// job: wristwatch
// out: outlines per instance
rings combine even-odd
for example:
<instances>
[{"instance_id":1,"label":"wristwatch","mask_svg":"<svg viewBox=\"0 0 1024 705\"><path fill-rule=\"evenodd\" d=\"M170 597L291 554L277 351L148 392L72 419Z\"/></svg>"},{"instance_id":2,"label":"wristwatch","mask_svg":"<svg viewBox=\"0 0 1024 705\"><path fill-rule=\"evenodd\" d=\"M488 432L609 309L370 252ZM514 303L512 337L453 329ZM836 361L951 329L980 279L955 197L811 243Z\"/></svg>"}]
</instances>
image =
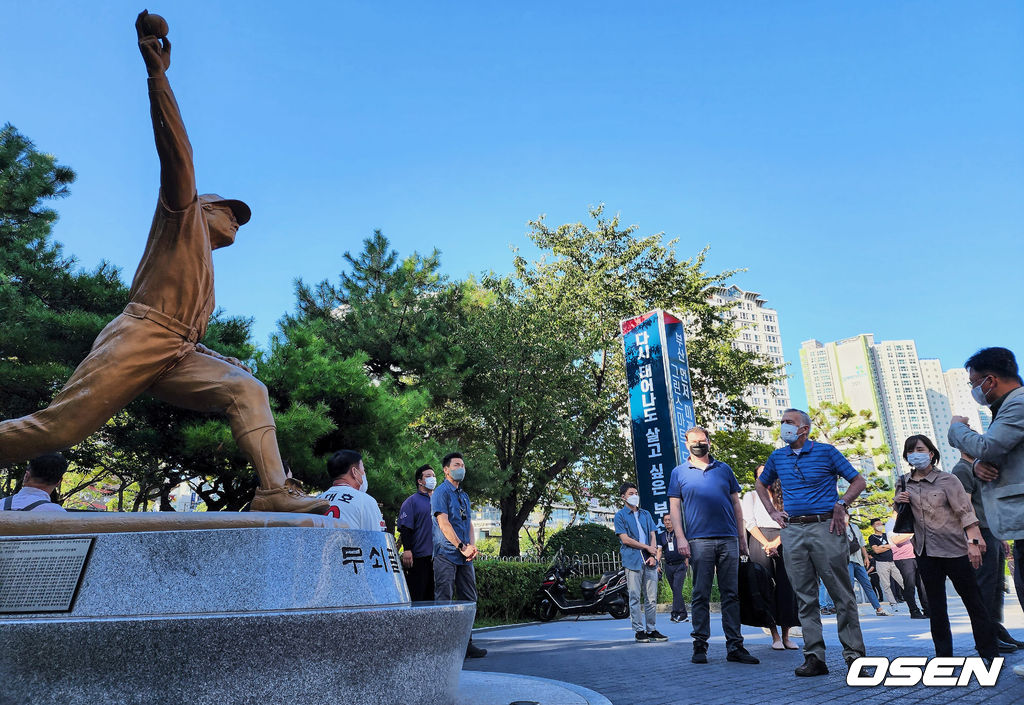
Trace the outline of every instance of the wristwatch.
<instances>
[{"instance_id":1,"label":"wristwatch","mask_svg":"<svg viewBox=\"0 0 1024 705\"><path fill-rule=\"evenodd\" d=\"M848 511L849 507L846 501L842 499L838 499L840 500L837 500L836 504L841 506L846 510Z\"/></svg>"},{"instance_id":2,"label":"wristwatch","mask_svg":"<svg viewBox=\"0 0 1024 705\"><path fill-rule=\"evenodd\" d=\"M460 542L457 547L457 550L462 551L466 544L464 542Z\"/></svg>"},{"instance_id":3,"label":"wristwatch","mask_svg":"<svg viewBox=\"0 0 1024 705\"><path fill-rule=\"evenodd\" d=\"M973 538L969 540L972 545L980 545L980 543L979 539L975 538Z\"/></svg>"}]
</instances>

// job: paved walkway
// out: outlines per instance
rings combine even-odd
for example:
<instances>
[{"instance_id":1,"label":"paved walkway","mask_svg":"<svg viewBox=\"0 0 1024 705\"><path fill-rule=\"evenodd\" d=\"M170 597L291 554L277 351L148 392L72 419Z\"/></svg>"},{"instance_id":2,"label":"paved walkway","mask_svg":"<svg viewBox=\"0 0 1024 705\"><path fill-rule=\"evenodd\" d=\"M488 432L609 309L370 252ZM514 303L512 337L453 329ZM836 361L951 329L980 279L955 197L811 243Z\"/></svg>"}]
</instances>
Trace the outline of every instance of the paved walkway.
<instances>
[{"instance_id":1,"label":"paved walkway","mask_svg":"<svg viewBox=\"0 0 1024 705\"><path fill-rule=\"evenodd\" d=\"M465 661L465 669L528 675L568 682L599 692L616 705L690 704L713 705L789 705L896 704L984 703L994 705L1024 703L1024 679L1012 673L1012 666L1024 663L1024 651L1007 655L996 686L980 687L973 679L968 687L848 687L845 670L834 617L824 618L829 676L797 678L792 671L803 662L802 651L775 651L770 648L771 639L757 628L743 627L747 649L761 660L760 666L725 662L725 644L718 615L712 614L712 637L708 665L691 664L690 623L673 624L660 613L657 627L671 639L666 643L635 644L629 621L598 617L475 632L474 642L490 651L485 658ZM935 656L926 620L910 620L904 605L894 617L877 617L867 604L861 606L861 623L869 656ZM975 656L969 621L959 598L954 595L949 600L955 655ZM1013 598L1007 596L1005 626L1019 639L1024 641L1024 614Z\"/></svg>"}]
</instances>

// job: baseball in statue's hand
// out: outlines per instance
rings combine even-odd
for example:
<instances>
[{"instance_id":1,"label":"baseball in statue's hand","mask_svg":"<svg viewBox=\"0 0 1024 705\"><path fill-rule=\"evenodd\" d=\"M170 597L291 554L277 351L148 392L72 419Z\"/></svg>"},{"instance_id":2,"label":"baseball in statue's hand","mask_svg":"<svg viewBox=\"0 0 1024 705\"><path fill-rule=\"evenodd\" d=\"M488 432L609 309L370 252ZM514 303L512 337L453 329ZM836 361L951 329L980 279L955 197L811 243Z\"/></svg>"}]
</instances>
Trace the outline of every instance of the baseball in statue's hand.
<instances>
[{"instance_id":1,"label":"baseball in statue's hand","mask_svg":"<svg viewBox=\"0 0 1024 705\"><path fill-rule=\"evenodd\" d=\"M143 27L146 34L154 36L158 38L163 38L167 36L168 32L168 25L166 21L162 16L156 14L148 13L143 17Z\"/></svg>"},{"instance_id":2,"label":"baseball in statue's hand","mask_svg":"<svg viewBox=\"0 0 1024 705\"><path fill-rule=\"evenodd\" d=\"M144 10L137 16L136 25L139 47L145 62L149 76L154 77L160 75L169 68L171 44L166 36L168 29L166 21L160 16L151 14Z\"/></svg>"}]
</instances>

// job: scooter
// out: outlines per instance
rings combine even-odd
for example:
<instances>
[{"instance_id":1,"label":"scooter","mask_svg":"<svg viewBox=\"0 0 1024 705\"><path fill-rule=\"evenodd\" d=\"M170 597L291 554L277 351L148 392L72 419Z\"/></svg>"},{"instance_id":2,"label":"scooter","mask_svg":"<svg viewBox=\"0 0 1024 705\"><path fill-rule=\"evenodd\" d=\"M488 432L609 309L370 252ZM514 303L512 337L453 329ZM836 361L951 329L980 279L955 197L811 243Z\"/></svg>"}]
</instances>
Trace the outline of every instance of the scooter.
<instances>
[{"instance_id":1,"label":"scooter","mask_svg":"<svg viewBox=\"0 0 1024 705\"><path fill-rule=\"evenodd\" d=\"M556 618L560 612L566 615L600 614L607 613L618 620L629 616L628 591L624 569L603 573L597 581L585 581L581 583L582 599L569 599L566 578L573 575L582 575L581 564L578 560L566 565L561 562L561 548L549 568L535 598L534 611L539 620L546 622Z\"/></svg>"}]
</instances>

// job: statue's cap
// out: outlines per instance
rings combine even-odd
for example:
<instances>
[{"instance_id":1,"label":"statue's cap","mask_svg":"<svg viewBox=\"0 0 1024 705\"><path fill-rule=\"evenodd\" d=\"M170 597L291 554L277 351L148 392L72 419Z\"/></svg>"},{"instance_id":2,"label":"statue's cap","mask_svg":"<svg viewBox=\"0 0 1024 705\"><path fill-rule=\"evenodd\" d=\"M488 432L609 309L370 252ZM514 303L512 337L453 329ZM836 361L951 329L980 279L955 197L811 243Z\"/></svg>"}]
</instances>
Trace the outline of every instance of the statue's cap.
<instances>
[{"instance_id":1,"label":"statue's cap","mask_svg":"<svg viewBox=\"0 0 1024 705\"><path fill-rule=\"evenodd\" d=\"M204 194L199 196L200 204L222 204L228 206L232 211L240 227L245 224L251 219L251 210L249 206L242 201L235 199L228 199L216 194Z\"/></svg>"}]
</instances>

